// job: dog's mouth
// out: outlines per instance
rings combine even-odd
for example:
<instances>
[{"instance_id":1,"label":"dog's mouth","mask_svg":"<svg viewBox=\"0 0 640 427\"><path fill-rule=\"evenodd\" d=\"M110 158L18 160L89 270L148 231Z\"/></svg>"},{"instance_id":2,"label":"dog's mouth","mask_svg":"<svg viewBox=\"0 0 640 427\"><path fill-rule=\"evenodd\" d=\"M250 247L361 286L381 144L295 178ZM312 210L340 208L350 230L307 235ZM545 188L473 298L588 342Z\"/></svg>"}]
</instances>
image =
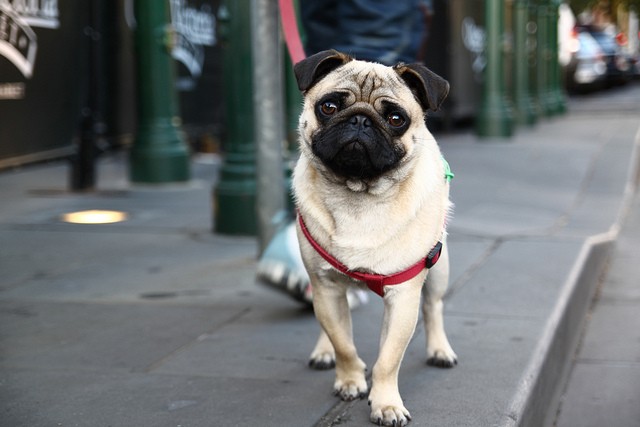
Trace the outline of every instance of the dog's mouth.
<instances>
[{"instance_id":1,"label":"dog's mouth","mask_svg":"<svg viewBox=\"0 0 640 427\"><path fill-rule=\"evenodd\" d=\"M395 150L385 148L371 147L371 143L368 144L360 140L355 140L341 144L334 154L330 155L326 155L322 149L316 151L315 153L329 169L337 175L346 178L355 178L365 180L370 180L383 175L394 168L396 164L400 161L401 155Z\"/></svg>"},{"instance_id":2,"label":"dog's mouth","mask_svg":"<svg viewBox=\"0 0 640 427\"><path fill-rule=\"evenodd\" d=\"M354 140L343 144L342 148L338 152L335 156L340 158L347 168L350 163L353 163L353 166L359 165L362 162L373 164L370 154L365 144L359 140Z\"/></svg>"},{"instance_id":3,"label":"dog's mouth","mask_svg":"<svg viewBox=\"0 0 640 427\"><path fill-rule=\"evenodd\" d=\"M335 174L346 179L372 180L379 177L392 170L398 165L405 154L404 149L396 144L386 135L374 127L366 129L354 129L347 125L342 125L319 132L313 140L312 145L312 151L325 166Z\"/></svg>"}]
</instances>

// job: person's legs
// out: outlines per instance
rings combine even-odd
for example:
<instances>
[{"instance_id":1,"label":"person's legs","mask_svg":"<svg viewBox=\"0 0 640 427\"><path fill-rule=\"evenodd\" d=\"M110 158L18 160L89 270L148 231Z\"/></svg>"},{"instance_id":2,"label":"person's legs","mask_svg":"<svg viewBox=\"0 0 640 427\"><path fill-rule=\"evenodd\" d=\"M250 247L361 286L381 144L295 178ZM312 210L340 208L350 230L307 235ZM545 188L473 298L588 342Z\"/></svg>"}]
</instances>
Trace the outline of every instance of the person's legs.
<instances>
[{"instance_id":1,"label":"person's legs","mask_svg":"<svg viewBox=\"0 0 640 427\"><path fill-rule=\"evenodd\" d=\"M300 4L301 14L306 35L305 51L309 55L328 49L335 49L351 55L358 59L374 61L394 66L398 62L415 62L424 33L424 20L420 0L395 0L391 2L380 0L301 0Z\"/></svg>"},{"instance_id":2,"label":"person's legs","mask_svg":"<svg viewBox=\"0 0 640 427\"><path fill-rule=\"evenodd\" d=\"M300 0L300 14L304 30L305 38L305 50L307 55L311 55L321 51L333 48L339 44L340 40L340 34L338 24L338 0Z\"/></svg>"},{"instance_id":3,"label":"person's legs","mask_svg":"<svg viewBox=\"0 0 640 427\"><path fill-rule=\"evenodd\" d=\"M422 25L421 19L417 19L420 12L417 0L395 0L391 2L376 0L348 0L340 2L338 7L339 25L339 32L343 35L335 49L354 55L357 59L371 60L389 65L393 65L399 62L415 62L419 40L415 40L416 28Z\"/></svg>"}]
</instances>

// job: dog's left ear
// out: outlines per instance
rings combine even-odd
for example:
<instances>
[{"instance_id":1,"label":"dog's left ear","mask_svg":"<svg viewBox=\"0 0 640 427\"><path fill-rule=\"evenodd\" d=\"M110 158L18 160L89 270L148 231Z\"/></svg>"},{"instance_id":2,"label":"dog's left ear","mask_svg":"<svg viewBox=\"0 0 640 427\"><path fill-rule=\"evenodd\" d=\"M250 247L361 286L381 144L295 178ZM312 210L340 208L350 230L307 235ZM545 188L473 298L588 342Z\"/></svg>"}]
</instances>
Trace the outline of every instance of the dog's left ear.
<instances>
[{"instance_id":1,"label":"dog's left ear","mask_svg":"<svg viewBox=\"0 0 640 427\"><path fill-rule=\"evenodd\" d=\"M413 64L398 64L393 68L405 82L412 91L422 106L424 110L428 110L437 111L449 92L449 83L444 79L430 70L425 65L415 63Z\"/></svg>"},{"instance_id":2,"label":"dog's left ear","mask_svg":"<svg viewBox=\"0 0 640 427\"><path fill-rule=\"evenodd\" d=\"M303 92L309 89L325 76L340 66L354 59L347 55L334 50L327 50L315 54L299 62L294 65L294 73L296 77L299 89Z\"/></svg>"}]
</instances>

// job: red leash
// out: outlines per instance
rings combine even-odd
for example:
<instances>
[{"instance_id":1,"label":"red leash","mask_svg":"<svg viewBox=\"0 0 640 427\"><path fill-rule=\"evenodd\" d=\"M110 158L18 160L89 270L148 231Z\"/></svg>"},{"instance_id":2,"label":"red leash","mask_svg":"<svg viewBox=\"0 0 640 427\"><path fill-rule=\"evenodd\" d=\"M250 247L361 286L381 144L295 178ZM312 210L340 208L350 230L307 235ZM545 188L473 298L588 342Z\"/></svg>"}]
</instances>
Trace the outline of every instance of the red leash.
<instances>
[{"instance_id":1,"label":"red leash","mask_svg":"<svg viewBox=\"0 0 640 427\"><path fill-rule=\"evenodd\" d=\"M281 21L286 45L293 64L298 63L306 57L301 41L295 9L293 4L293 0L278 0L281 17Z\"/></svg>"}]
</instances>

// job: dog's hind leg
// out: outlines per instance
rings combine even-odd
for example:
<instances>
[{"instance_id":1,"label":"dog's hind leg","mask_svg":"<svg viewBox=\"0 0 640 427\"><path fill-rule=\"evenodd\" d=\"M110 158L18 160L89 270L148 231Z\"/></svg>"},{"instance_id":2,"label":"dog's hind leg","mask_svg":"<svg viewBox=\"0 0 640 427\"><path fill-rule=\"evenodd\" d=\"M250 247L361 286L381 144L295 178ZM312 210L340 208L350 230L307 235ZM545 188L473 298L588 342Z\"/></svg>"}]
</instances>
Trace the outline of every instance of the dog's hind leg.
<instances>
[{"instance_id":1,"label":"dog's hind leg","mask_svg":"<svg viewBox=\"0 0 640 427\"><path fill-rule=\"evenodd\" d=\"M457 357L448 340L444 329L443 312L443 298L448 286L449 276L449 259L447 245L445 243L438 263L429 271L425 285L423 289L423 298L422 309L425 327L427 346L427 364L438 367L449 368L457 364Z\"/></svg>"},{"instance_id":2,"label":"dog's hind leg","mask_svg":"<svg viewBox=\"0 0 640 427\"><path fill-rule=\"evenodd\" d=\"M312 274L312 284L314 291L313 301L315 314L323 329L310 360L310 366L321 369L330 367L330 358L333 351L335 356L336 379L334 385L334 393L347 401L365 397L368 391L367 383L365 377L365 364L358 356L353 340L351 317L344 286L330 282L327 278L319 279ZM318 286L314 280L324 280L328 282Z\"/></svg>"},{"instance_id":3,"label":"dog's hind leg","mask_svg":"<svg viewBox=\"0 0 640 427\"><path fill-rule=\"evenodd\" d=\"M335 352L330 340L322 328L315 347L310 356L309 363L309 367L319 370L327 370L335 367Z\"/></svg>"}]
</instances>

